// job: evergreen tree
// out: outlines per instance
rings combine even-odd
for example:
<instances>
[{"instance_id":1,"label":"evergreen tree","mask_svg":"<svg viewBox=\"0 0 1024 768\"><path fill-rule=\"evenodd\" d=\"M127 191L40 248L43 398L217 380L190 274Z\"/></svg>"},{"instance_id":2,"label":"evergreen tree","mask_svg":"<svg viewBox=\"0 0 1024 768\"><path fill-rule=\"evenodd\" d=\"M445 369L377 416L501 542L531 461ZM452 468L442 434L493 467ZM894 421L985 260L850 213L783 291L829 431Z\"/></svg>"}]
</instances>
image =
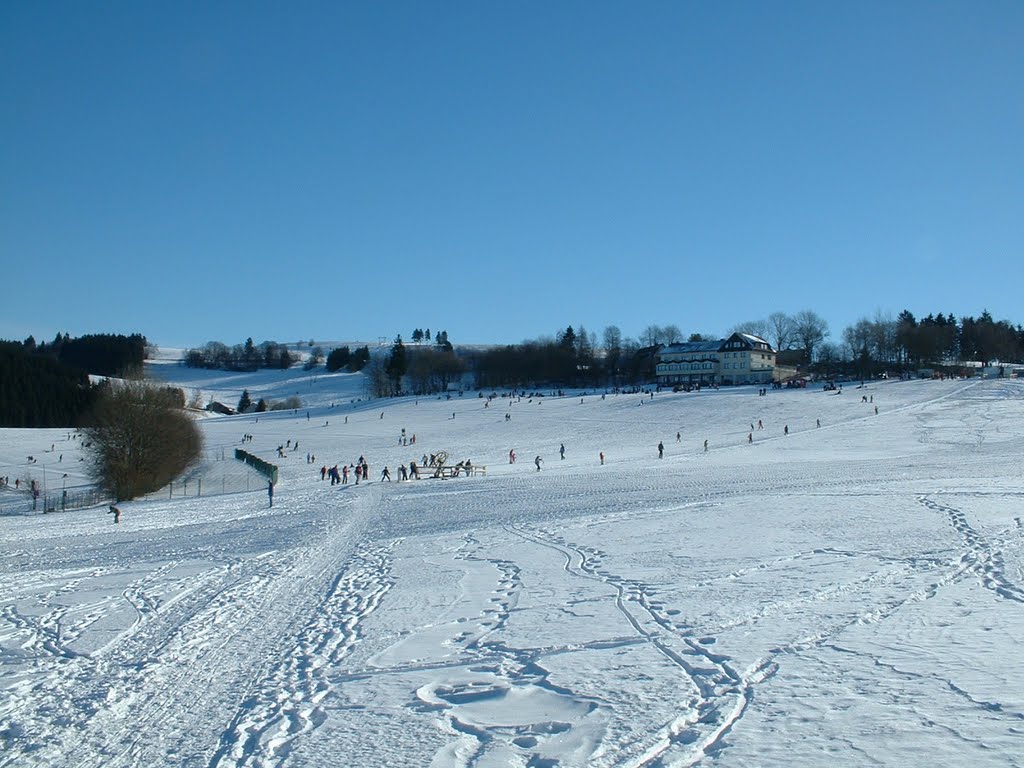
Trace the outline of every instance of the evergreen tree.
<instances>
[{"instance_id":1,"label":"evergreen tree","mask_svg":"<svg viewBox=\"0 0 1024 768\"><path fill-rule=\"evenodd\" d=\"M109 334L91 334L62 342L60 346L59 360L96 375L129 378L141 375L148 345L145 337L138 333L128 336Z\"/></svg>"},{"instance_id":2,"label":"evergreen tree","mask_svg":"<svg viewBox=\"0 0 1024 768\"><path fill-rule=\"evenodd\" d=\"M238 405L238 413L246 413L252 406L252 402L250 394L246 388L240 398Z\"/></svg>"},{"instance_id":3,"label":"evergreen tree","mask_svg":"<svg viewBox=\"0 0 1024 768\"><path fill-rule=\"evenodd\" d=\"M347 365L349 371L353 372L357 372L363 369L370 360L370 355L367 345L358 348L352 352Z\"/></svg>"},{"instance_id":4,"label":"evergreen tree","mask_svg":"<svg viewBox=\"0 0 1024 768\"><path fill-rule=\"evenodd\" d=\"M28 354L22 343L0 341L0 427L62 427L77 426L82 418L95 402L99 390L91 384L84 370L67 365L47 355Z\"/></svg>"},{"instance_id":5,"label":"evergreen tree","mask_svg":"<svg viewBox=\"0 0 1024 768\"><path fill-rule=\"evenodd\" d=\"M242 353L242 366L244 370L251 371L256 371L259 367L259 360L260 356L257 351L254 344L253 339L250 337L246 339Z\"/></svg>"},{"instance_id":6,"label":"evergreen tree","mask_svg":"<svg viewBox=\"0 0 1024 768\"><path fill-rule=\"evenodd\" d=\"M331 372L335 372L348 365L351 355L351 350L347 345L333 350L327 355L325 366L327 371Z\"/></svg>"},{"instance_id":7,"label":"evergreen tree","mask_svg":"<svg viewBox=\"0 0 1024 768\"><path fill-rule=\"evenodd\" d=\"M391 392L398 395L401 391L401 380L408 368L408 357L400 335L395 339L388 362L385 368L387 376L391 383Z\"/></svg>"}]
</instances>

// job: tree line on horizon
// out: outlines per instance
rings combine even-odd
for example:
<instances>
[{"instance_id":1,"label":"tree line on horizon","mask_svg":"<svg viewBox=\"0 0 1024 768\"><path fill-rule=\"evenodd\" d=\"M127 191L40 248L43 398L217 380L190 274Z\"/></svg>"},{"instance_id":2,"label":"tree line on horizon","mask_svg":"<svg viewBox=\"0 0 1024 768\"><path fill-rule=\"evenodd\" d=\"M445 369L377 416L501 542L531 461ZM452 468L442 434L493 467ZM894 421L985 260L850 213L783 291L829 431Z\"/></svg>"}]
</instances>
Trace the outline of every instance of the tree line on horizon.
<instances>
[{"instance_id":1,"label":"tree line on horizon","mask_svg":"<svg viewBox=\"0 0 1024 768\"><path fill-rule=\"evenodd\" d=\"M826 323L806 311L792 317L774 312L767 320L742 322L732 329L760 336L771 343L783 359L817 371L844 373L861 377L871 376L887 370L904 371L922 367L954 368L965 362L984 364L994 361L1013 362L1024 361L1024 326L1011 324L1008 320L996 321L986 309L978 317L966 316L958 319L951 313L932 313L919 320L906 308L895 318L879 312L872 318L864 317L844 329L838 342L825 341L829 335ZM785 355L795 350L797 355Z\"/></svg>"},{"instance_id":2,"label":"tree line on horizon","mask_svg":"<svg viewBox=\"0 0 1024 768\"><path fill-rule=\"evenodd\" d=\"M600 337L581 326L568 326L555 335L487 348L453 346L446 331L412 330L408 346L399 333L386 355L371 355L368 348L336 348L326 355L326 370L366 371L368 394L375 397L442 392L469 376L476 389L516 388L546 385L581 387L632 387L650 383L654 378L658 350L675 343L715 340L721 337L703 332L684 333L677 325L648 325L638 339L624 337L617 325L606 326ZM895 372L927 366L952 367L959 361L1024 360L1024 328L1005 320L996 322L986 310L978 317L955 318L952 314L930 314L919 320L907 309L894 319L879 313L873 318L863 318L844 330L838 340L832 341L827 321L811 309L795 313L773 312L766 318L736 324L725 336L738 332L753 334L769 342L779 354L779 363L827 375L873 376L886 369ZM307 362L307 368L324 360L318 346ZM210 342L218 349L227 349L226 345ZM252 348L251 338L244 347Z\"/></svg>"},{"instance_id":3,"label":"tree line on horizon","mask_svg":"<svg viewBox=\"0 0 1024 768\"><path fill-rule=\"evenodd\" d=\"M658 350L673 343L720 339L714 334L695 332L684 334L677 325L648 325L638 339L624 337L617 325L605 326L600 338L580 325L557 331L553 336L486 348L453 346L446 331L412 330L410 346L398 335L386 355L371 354L369 347L338 347L325 354L310 341L313 350L305 365L324 365L327 371L366 371L368 393L378 397L400 394L426 394L443 391L469 377L477 389L516 388L551 385L581 387L626 387L648 384L653 380ZM766 318L738 323L728 332L746 332L767 340L779 353L779 363L830 376L870 377L886 370L897 372L926 367L952 368L961 362L1024 361L1024 327L1005 320L996 321L986 309L978 316L955 317L952 313L932 313L919 319L907 309L894 318L881 313L858 320L833 341L826 320L810 309L791 314L776 311ZM63 332L48 343L39 343L31 336L21 342L0 340L0 427L76 426L95 403L96 393L88 374L126 378L139 376L150 349L145 335L91 334L74 338ZM233 346L214 341L186 352L184 362L188 366L239 371L291 368L300 356L277 342L265 341L258 345L250 338Z\"/></svg>"},{"instance_id":4,"label":"tree line on horizon","mask_svg":"<svg viewBox=\"0 0 1024 768\"><path fill-rule=\"evenodd\" d=\"M581 387L642 385L653 381L659 349L684 341L717 340L714 335L694 332L686 336L676 325L648 325L639 340L624 338L616 325L606 326L599 343L596 335L580 326L559 330L553 338L543 338L481 350L445 346L443 354L435 348L405 347L399 334L386 358L372 362L367 370L369 394L377 397L440 392L469 372L477 389L516 388L546 385ZM737 324L726 336L738 331L767 340L778 353L780 363L831 376L872 377L885 371L902 372L925 367L954 368L961 362L1024 361L1024 327L995 319L985 309L979 317L930 314L919 320L907 309L894 319L878 312L874 318L863 318L843 330L840 341L831 343L828 323L812 309L794 313L774 312L765 319Z\"/></svg>"}]
</instances>

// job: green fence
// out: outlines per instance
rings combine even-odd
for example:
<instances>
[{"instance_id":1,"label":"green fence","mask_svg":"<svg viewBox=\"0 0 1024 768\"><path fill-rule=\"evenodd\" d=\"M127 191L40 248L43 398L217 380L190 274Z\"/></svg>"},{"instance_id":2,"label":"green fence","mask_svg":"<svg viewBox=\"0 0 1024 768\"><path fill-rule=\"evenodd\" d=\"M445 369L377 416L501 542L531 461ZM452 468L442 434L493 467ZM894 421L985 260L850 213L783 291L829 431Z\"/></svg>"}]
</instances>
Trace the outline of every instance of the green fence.
<instances>
[{"instance_id":1,"label":"green fence","mask_svg":"<svg viewBox=\"0 0 1024 768\"><path fill-rule=\"evenodd\" d=\"M257 471L272 482L276 484L278 480L278 467L257 456L256 456L236 447L235 452L235 458L243 462Z\"/></svg>"}]
</instances>

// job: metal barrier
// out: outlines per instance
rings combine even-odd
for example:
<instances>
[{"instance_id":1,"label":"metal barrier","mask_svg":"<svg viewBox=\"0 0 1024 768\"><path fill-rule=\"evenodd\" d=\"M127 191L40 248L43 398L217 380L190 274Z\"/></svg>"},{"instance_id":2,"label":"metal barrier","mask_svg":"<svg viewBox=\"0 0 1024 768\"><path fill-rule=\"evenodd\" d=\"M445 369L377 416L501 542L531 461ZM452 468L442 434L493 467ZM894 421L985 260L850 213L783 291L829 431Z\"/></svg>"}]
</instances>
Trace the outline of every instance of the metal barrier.
<instances>
[{"instance_id":1,"label":"metal barrier","mask_svg":"<svg viewBox=\"0 0 1024 768\"><path fill-rule=\"evenodd\" d=\"M58 492L48 492L35 498L29 490L14 490L9 487L0 492L0 516L40 514L66 511L110 503L112 499L108 493L94 487L66 489Z\"/></svg>"},{"instance_id":2,"label":"metal barrier","mask_svg":"<svg viewBox=\"0 0 1024 768\"><path fill-rule=\"evenodd\" d=\"M219 448L204 453L199 463L170 484L141 498L149 500L210 496L265 490L267 481L263 473L267 467L258 468L234 459L230 452ZM30 489L30 479L21 479L16 490L13 477L10 486L0 488L0 516L41 514L67 511L111 503L115 500L109 493L91 485L41 492L35 499ZM276 467L264 462L276 476Z\"/></svg>"},{"instance_id":3,"label":"metal barrier","mask_svg":"<svg viewBox=\"0 0 1024 768\"><path fill-rule=\"evenodd\" d=\"M221 450L206 454L200 463L167 486L144 497L148 499L168 499L209 496L246 492L266 489L266 481L259 469L242 462L227 458L227 454Z\"/></svg>"}]
</instances>

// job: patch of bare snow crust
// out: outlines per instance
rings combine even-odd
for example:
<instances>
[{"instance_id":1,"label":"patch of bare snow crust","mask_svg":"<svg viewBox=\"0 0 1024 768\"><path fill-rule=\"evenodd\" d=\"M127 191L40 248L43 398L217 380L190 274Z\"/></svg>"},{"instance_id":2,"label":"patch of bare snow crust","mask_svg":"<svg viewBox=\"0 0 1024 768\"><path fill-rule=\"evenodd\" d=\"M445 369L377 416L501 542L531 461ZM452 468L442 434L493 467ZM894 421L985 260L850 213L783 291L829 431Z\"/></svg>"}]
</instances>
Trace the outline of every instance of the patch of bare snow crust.
<instances>
[{"instance_id":1,"label":"patch of bare snow crust","mask_svg":"<svg viewBox=\"0 0 1024 768\"><path fill-rule=\"evenodd\" d=\"M696 393L519 395L364 399L354 378L273 373L244 382L253 395L305 397L299 410L202 419L207 460L228 462L240 446L281 467L272 508L265 490L127 502L116 526L102 508L0 518L0 766L421 766L471 768L502 766L1024 766L1024 478L1024 383L1015 380L871 383L843 391L731 389ZM81 448L62 430L0 430L0 463L20 471L27 455L41 456L49 473L80 464ZM439 451L486 468L486 474L398 482L398 466ZM238 400L238 380L164 363L162 379ZM369 482L330 485L320 468L354 463L360 455L370 464ZM379 482L386 465L394 482Z\"/></svg>"}]
</instances>

